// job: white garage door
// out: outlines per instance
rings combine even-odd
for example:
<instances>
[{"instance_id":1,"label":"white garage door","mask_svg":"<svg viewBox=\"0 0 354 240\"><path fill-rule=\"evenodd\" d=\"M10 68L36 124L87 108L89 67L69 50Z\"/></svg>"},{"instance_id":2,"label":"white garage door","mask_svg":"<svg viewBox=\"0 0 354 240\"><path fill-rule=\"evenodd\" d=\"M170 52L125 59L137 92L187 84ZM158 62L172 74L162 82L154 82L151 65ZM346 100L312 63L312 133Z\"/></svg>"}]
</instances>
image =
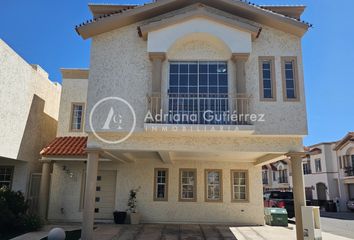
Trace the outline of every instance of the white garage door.
<instances>
[{"instance_id":1,"label":"white garage door","mask_svg":"<svg viewBox=\"0 0 354 240\"><path fill-rule=\"evenodd\" d=\"M116 176L116 171L98 171L96 188L95 209L95 219L113 219L113 213L115 206L115 198Z\"/></svg>"}]
</instances>

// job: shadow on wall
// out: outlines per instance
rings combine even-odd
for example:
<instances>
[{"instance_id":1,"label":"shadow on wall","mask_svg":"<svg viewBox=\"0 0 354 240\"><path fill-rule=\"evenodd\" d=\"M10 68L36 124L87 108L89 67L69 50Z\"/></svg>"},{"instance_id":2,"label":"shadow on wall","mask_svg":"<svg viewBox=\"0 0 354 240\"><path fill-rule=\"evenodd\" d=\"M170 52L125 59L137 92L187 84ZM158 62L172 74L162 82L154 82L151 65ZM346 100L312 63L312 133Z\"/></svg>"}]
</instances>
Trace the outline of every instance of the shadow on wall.
<instances>
[{"instance_id":1,"label":"shadow on wall","mask_svg":"<svg viewBox=\"0 0 354 240\"><path fill-rule=\"evenodd\" d=\"M30 172L41 171L41 165L38 160L40 159L40 153L41 149L56 137L57 125L57 120L51 117L44 112L45 101L37 95L34 95L32 101L26 124L25 129L23 134L17 159L27 161L29 164Z\"/></svg>"}]
</instances>

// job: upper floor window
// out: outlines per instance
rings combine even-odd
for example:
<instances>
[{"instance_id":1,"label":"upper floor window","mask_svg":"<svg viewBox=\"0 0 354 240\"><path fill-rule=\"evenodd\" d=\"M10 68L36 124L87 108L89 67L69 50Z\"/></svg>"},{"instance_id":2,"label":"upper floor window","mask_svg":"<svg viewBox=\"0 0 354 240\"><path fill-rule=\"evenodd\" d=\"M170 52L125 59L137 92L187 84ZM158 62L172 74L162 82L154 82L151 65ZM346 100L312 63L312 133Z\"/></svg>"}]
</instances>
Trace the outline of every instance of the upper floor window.
<instances>
[{"instance_id":1,"label":"upper floor window","mask_svg":"<svg viewBox=\"0 0 354 240\"><path fill-rule=\"evenodd\" d=\"M178 61L180 62L170 61L169 84L169 89L168 93L169 99L169 112L173 115L196 115L197 117L196 122L189 122L191 119L184 119L176 123L189 123L212 124L204 120L204 114L206 111L210 111L214 114L219 114L221 115L229 110L228 87L228 75L227 62L223 61L218 61L214 62L208 61ZM175 124L175 119L171 121Z\"/></svg>"},{"instance_id":2,"label":"upper floor window","mask_svg":"<svg viewBox=\"0 0 354 240\"><path fill-rule=\"evenodd\" d=\"M312 173L311 168L311 163L309 159L307 159L305 163L303 165L303 171L305 175L310 174Z\"/></svg>"},{"instance_id":3,"label":"upper floor window","mask_svg":"<svg viewBox=\"0 0 354 240\"><path fill-rule=\"evenodd\" d=\"M154 200L157 201L167 201L168 197L168 169L155 169L154 186Z\"/></svg>"},{"instance_id":4,"label":"upper floor window","mask_svg":"<svg viewBox=\"0 0 354 240\"><path fill-rule=\"evenodd\" d=\"M274 57L259 57L259 61L260 81L260 96L261 100L276 100L276 88L275 73L275 69L274 65L275 65Z\"/></svg>"},{"instance_id":5,"label":"upper floor window","mask_svg":"<svg viewBox=\"0 0 354 240\"><path fill-rule=\"evenodd\" d=\"M277 182L282 183L288 183L288 176L287 169L283 169L285 170L280 170L279 173L279 181Z\"/></svg>"},{"instance_id":6,"label":"upper floor window","mask_svg":"<svg viewBox=\"0 0 354 240\"><path fill-rule=\"evenodd\" d=\"M283 90L284 100L289 101L299 100L299 87L298 80L297 65L297 61L296 57L282 57L282 70L283 86Z\"/></svg>"},{"instance_id":7,"label":"upper floor window","mask_svg":"<svg viewBox=\"0 0 354 240\"><path fill-rule=\"evenodd\" d=\"M0 188L4 186L5 186L9 189L11 189L12 182L14 170L14 168L10 166L0 166Z\"/></svg>"},{"instance_id":8,"label":"upper floor window","mask_svg":"<svg viewBox=\"0 0 354 240\"><path fill-rule=\"evenodd\" d=\"M248 176L247 171L244 171L235 170L231 171L231 175L232 195L232 201L244 201L248 200Z\"/></svg>"},{"instance_id":9,"label":"upper floor window","mask_svg":"<svg viewBox=\"0 0 354 240\"><path fill-rule=\"evenodd\" d=\"M262 170L262 180L263 184L267 184L266 185L269 183L268 180L268 170Z\"/></svg>"},{"instance_id":10,"label":"upper floor window","mask_svg":"<svg viewBox=\"0 0 354 240\"><path fill-rule=\"evenodd\" d=\"M178 200L183 201L196 201L196 169L180 169L180 196L179 194L180 199Z\"/></svg>"},{"instance_id":11,"label":"upper floor window","mask_svg":"<svg viewBox=\"0 0 354 240\"><path fill-rule=\"evenodd\" d=\"M82 131L83 129L83 125L84 107L84 103L74 103L72 104L71 117L71 121L70 130L73 131Z\"/></svg>"},{"instance_id":12,"label":"upper floor window","mask_svg":"<svg viewBox=\"0 0 354 240\"><path fill-rule=\"evenodd\" d=\"M206 186L205 193L205 200L208 201L213 202L217 202L222 201L222 174L221 170L205 170L205 188Z\"/></svg>"},{"instance_id":13,"label":"upper floor window","mask_svg":"<svg viewBox=\"0 0 354 240\"><path fill-rule=\"evenodd\" d=\"M315 168L316 172L322 172L321 159L319 158L320 159L315 159Z\"/></svg>"},{"instance_id":14,"label":"upper floor window","mask_svg":"<svg viewBox=\"0 0 354 240\"><path fill-rule=\"evenodd\" d=\"M340 156L338 158L340 170L341 169L343 168L342 157Z\"/></svg>"}]
</instances>

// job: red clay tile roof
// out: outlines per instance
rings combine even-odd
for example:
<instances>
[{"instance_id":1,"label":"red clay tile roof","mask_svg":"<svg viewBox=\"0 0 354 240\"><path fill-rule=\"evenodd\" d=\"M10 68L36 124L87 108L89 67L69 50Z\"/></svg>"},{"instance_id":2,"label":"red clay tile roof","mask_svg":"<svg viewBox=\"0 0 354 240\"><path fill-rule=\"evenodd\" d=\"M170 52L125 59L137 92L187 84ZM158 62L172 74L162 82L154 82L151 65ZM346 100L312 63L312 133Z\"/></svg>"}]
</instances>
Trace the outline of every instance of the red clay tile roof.
<instances>
[{"instance_id":1,"label":"red clay tile roof","mask_svg":"<svg viewBox=\"0 0 354 240\"><path fill-rule=\"evenodd\" d=\"M43 156L51 156L55 155L56 156L60 155L71 156L82 156L86 155L85 150L87 142L87 137L73 137L69 136L71 137L56 137L49 145L44 148L43 149L40 153Z\"/></svg>"}]
</instances>

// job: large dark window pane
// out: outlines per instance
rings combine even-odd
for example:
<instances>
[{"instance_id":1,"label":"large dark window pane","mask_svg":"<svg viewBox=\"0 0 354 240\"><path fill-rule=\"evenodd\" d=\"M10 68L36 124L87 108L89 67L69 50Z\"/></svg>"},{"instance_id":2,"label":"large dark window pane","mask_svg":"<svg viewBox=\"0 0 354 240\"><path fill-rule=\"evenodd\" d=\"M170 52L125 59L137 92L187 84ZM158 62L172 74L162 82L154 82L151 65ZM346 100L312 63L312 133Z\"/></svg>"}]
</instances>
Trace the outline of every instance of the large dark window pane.
<instances>
[{"instance_id":1,"label":"large dark window pane","mask_svg":"<svg viewBox=\"0 0 354 240\"><path fill-rule=\"evenodd\" d=\"M269 89L264 89L264 98L272 98L271 90Z\"/></svg>"},{"instance_id":2,"label":"large dark window pane","mask_svg":"<svg viewBox=\"0 0 354 240\"><path fill-rule=\"evenodd\" d=\"M170 64L170 73L178 73L178 66L180 65L176 64Z\"/></svg>"},{"instance_id":3,"label":"large dark window pane","mask_svg":"<svg viewBox=\"0 0 354 240\"><path fill-rule=\"evenodd\" d=\"M286 88L289 89L293 89L294 87L294 81L292 80L286 80Z\"/></svg>"},{"instance_id":4,"label":"large dark window pane","mask_svg":"<svg viewBox=\"0 0 354 240\"><path fill-rule=\"evenodd\" d=\"M286 79L293 79L294 77L292 68L291 70L285 70Z\"/></svg>"},{"instance_id":5,"label":"large dark window pane","mask_svg":"<svg viewBox=\"0 0 354 240\"><path fill-rule=\"evenodd\" d=\"M208 85L208 75L206 74L200 74L199 77L199 85L206 85L204 86Z\"/></svg>"},{"instance_id":6,"label":"large dark window pane","mask_svg":"<svg viewBox=\"0 0 354 240\"><path fill-rule=\"evenodd\" d=\"M228 74L219 74L219 86L228 86L227 75Z\"/></svg>"},{"instance_id":7,"label":"large dark window pane","mask_svg":"<svg viewBox=\"0 0 354 240\"><path fill-rule=\"evenodd\" d=\"M157 198L165 198L165 185L158 185L157 188Z\"/></svg>"},{"instance_id":8,"label":"large dark window pane","mask_svg":"<svg viewBox=\"0 0 354 240\"><path fill-rule=\"evenodd\" d=\"M180 67L180 73L188 73L188 64L181 64Z\"/></svg>"},{"instance_id":9,"label":"large dark window pane","mask_svg":"<svg viewBox=\"0 0 354 240\"><path fill-rule=\"evenodd\" d=\"M210 64L209 67L209 73L217 73L218 66L216 65L218 64Z\"/></svg>"},{"instance_id":10,"label":"large dark window pane","mask_svg":"<svg viewBox=\"0 0 354 240\"><path fill-rule=\"evenodd\" d=\"M262 87L267 88L271 88L272 86L271 85L271 81L269 80L264 80L263 83L264 86Z\"/></svg>"},{"instance_id":11,"label":"large dark window pane","mask_svg":"<svg viewBox=\"0 0 354 240\"><path fill-rule=\"evenodd\" d=\"M217 82L217 74L210 74L209 77L209 85L214 85L215 87L218 83Z\"/></svg>"},{"instance_id":12,"label":"large dark window pane","mask_svg":"<svg viewBox=\"0 0 354 240\"><path fill-rule=\"evenodd\" d=\"M268 79L272 78L271 77L271 75L270 70L263 70L263 78Z\"/></svg>"},{"instance_id":13,"label":"large dark window pane","mask_svg":"<svg viewBox=\"0 0 354 240\"><path fill-rule=\"evenodd\" d=\"M286 93L287 91L287 98L291 99L294 98L295 98L295 93L294 89L287 89Z\"/></svg>"},{"instance_id":14,"label":"large dark window pane","mask_svg":"<svg viewBox=\"0 0 354 240\"><path fill-rule=\"evenodd\" d=\"M170 86L177 86L178 84L178 75L176 74L170 74Z\"/></svg>"},{"instance_id":15,"label":"large dark window pane","mask_svg":"<svg viewBox=\"0 0 354 240\"><path fill-rule=\"evenodd\" d=\"M197 86L198 84L198 75L196 74L190 74L189 77L189 86Z\"/></svg>"},{"instance_id":16,"label":"large dark window pane","mask_svg":"<svg viewBox=\"0 0 354 240\"><path fill-rule=\"evenodd\" d=\"M179 85L186 86L188 86L188 74L181 74L180 77L179 81Z\"/></svg>"},{"instance_id":17,"label":"large dark window pane","mask_svg":"<svg viewBox=\"0 0 354 240\"><path fill-rule=\"evenodd\" d=\"M229 109L228 98L228 89L227 62L215 62L201 61L199 62L171 62L171 72L178 72L177 74L171 73L169 82L170 84L169 98L176 101L169 101L169 110L174 114L197 114L199 117L198 122L202 122L200 116L207 110L211 110L217 114L221 114ZM217 120L212 123L219 124L223 122ZM181 120L180 123L189 123L185 120Z\"/></svg>"},{"instance_id":18,"label":"large dark window pane","mask_svg":"<svg viewBox=\"0 0 354 240\"><path fill-rule=\"evenodd\" d=\"M197 73L198 71L198 67L196 66L198 66L196 62L195 64L189 64L189 73Z\"/></svg>"},{"instance_id":19,"label":"large dark window pane","mask_svg":"<svg viewBox=\"0 0 354 240\"><path fill-rule=\"evenodd\" d=\"M199 66L199 73L208 73L208 65L206 64L202 64L202 62Z\"/></svg>"}]
</instances>

